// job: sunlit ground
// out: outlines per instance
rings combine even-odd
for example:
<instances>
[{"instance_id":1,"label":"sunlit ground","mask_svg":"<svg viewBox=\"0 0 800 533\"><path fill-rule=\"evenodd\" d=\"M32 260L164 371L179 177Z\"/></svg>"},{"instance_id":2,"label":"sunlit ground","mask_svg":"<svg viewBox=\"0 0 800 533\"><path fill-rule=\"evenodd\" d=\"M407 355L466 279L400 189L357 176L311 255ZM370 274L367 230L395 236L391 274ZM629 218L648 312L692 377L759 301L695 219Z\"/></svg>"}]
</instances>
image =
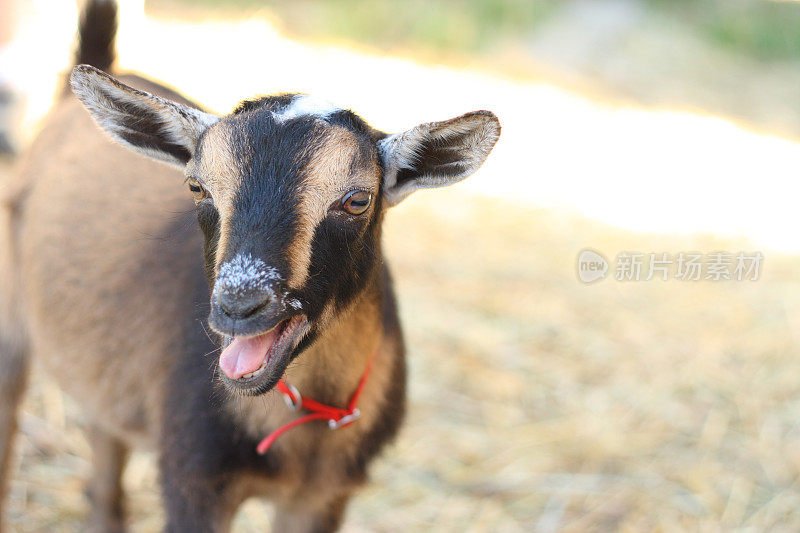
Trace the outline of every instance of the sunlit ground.
<instances>
[{"instance_id":1,"label":"sunlit ground","mask_svg":"<svg viewBox=\"0 0 800 533\"><path fill-rule=\"evenodd\" d=\"M780 256L768 250L800 251L798 212L794 207L800 144L698 112L652 109L601 100L542 81L526 81L285 39L264 19L207 22L152 19L133 24L128 17L120 41L120 65L163 80L216 111L225 112L243 98L276 91L306 91L354 109L376 126L392 132L482 107L496 111L503 124L503 137L485 167L461 186L415 195L387 217L387 253L395 270L410 350L410 415L400 439L373 468L373 483L353 502L345 531L529 531L774 529L791 531L800 528L800 359L800 291L797 256ZM15 531L79 531L88 506L81 490L89 471L88 448L79 431L77 410L39 375L24 407L20 470L12 486L11 523ZM603 282L586 287L575 279L575 254L587 245L612 255L622 250L649 252L765 250L766 260L763 278L755 282ZM36 0L50 10L26 31L32 57L25 73L31 92L29 127L47 110L57 81L54 74L68 66L73 6ZM162 523L152 456L138 453L126 473L134 531L157 531ZM265 531L269 508L252 501L238 517L236 531Z\"/></svg>"}]
</instances>

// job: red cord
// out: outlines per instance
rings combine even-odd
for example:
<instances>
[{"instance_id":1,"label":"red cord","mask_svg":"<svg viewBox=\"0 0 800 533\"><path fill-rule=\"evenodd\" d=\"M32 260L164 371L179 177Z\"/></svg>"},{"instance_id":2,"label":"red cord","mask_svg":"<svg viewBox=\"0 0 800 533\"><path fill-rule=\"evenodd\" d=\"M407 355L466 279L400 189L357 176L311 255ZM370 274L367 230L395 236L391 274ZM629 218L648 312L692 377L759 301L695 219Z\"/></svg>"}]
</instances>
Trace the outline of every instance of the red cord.
<instances>
[{"instance_id":1,"label":"red cord","mask_svg":"<svg viewBox=\"0 0 800 533\"><path fill-rule=\"evenodd\" d=\"M261 455L265 454L275 441L286 432L295 427L314 420L328 420L332 430L352 424L360 414L357 408L358 401L362 393L372 368L372 364L378 349L377 347L371 354L359 383L349 401L346 409L326 405L301 395L299 407L311 413L281 426L264 438L258 445L256 449L257 453ZM278 389L290 400L292 404L297 404L298 399L291 388L281 378L277 385ZM353 418L340 425L336 425L346 417Z\"/></svg>"},{"instance_id":2,"label":"red cord","mask_svg":"<svg viewBox=\"0 0 800 533\"><path fill-rule=\"evenodd\" d=\"M274 442L287 431L297 426L316 419L326 419L327 415L320 413L312 413L294 420L280 427L271 433L259 443L256 450L258 454L262 455L265 454Z\"/></svg>"}]
</instances>

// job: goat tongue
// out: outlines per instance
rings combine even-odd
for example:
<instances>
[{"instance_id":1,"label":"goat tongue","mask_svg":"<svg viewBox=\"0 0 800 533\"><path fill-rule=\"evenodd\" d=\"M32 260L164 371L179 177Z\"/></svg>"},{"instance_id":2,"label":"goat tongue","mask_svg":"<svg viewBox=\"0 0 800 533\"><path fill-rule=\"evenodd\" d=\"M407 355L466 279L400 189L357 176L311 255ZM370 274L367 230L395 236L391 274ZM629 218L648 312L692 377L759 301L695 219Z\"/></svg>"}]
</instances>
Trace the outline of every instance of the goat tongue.
<instances>
[{"instance_id":1,"label":"goat tongue","mask_svg":"<svg viewBox=\"0 0 800 533\"><path fill-rule=\"evenodd\" d=\"M268 353L278 335L278 327L257 337L243 338L235 338L229 346L224 349L219 358L219 364L223 372L231 379L238 379L247 374L257 371L265 361Z\"/></svg>"}]
</instances>

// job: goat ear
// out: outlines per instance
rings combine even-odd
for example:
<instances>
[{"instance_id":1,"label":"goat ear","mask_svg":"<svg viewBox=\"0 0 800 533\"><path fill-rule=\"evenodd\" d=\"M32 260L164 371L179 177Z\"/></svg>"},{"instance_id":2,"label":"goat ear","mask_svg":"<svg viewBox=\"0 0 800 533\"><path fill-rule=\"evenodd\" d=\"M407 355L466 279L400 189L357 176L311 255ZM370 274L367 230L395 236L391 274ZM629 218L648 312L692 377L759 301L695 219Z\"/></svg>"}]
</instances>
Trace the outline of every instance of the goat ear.
<instances>
[{"instance_id":1,"label":"goat ear","mask_svg":"<svg viewBox=\"0 0 800 533\"><path fill-rule=\"evenodd\" d=\"M423 188L442 187L465 179L481 166L499 138L501 128L497 117L489 111L476 111L445 121L422 124L403 133L386 136L378 142L379 153L384 165L384 181L383 186L385 201L390 205L395 205L416 190Z\"/></svg>"},{"instance_id":2,"label":"goat ear","mask_svg":"<svg viewBox=\"0 0 800 533\"><path fill-rule=\"evenodd\" d=\"M170 101L125 85L102 71L88 65L79 65L74 68L70 78L71 87L80 100L84 104L100 127L118 141L135 151L164 162L183 168L194 152L197 143L204 130L217 121L218 117L185 105Z\"/></svg>"}]
</instances>

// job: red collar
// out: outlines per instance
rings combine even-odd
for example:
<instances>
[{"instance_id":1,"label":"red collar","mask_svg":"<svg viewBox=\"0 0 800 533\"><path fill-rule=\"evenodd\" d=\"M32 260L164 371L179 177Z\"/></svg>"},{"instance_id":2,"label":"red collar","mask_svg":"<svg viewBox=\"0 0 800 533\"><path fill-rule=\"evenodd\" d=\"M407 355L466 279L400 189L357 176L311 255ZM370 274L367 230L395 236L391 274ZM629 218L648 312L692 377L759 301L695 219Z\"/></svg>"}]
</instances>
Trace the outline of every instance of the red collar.
<instances>
[{"instance_id":1,"label":"red collar","mask_svg":"<svg viewBox=\"0 0 800 533\"><path fill-rule=\"evenodd\" d=\"M378 349L377 347L370 356L359 384L349 400L347 408L343 409L323 404L312 399L301 396L297 388L281 379L277 382L277 387L284 396L284 400L289 408L296 411L302 408L310 413L302 417L289 422L278 428L265 437L258 445L256 449L258 454L264 455L275 441L286 432L295 427L314 420L327 420L331 431L349 425L357 420L360 416L360 411L357 407L358 401L370 373L373 361Z\"/></svg>"}]
</instances>

